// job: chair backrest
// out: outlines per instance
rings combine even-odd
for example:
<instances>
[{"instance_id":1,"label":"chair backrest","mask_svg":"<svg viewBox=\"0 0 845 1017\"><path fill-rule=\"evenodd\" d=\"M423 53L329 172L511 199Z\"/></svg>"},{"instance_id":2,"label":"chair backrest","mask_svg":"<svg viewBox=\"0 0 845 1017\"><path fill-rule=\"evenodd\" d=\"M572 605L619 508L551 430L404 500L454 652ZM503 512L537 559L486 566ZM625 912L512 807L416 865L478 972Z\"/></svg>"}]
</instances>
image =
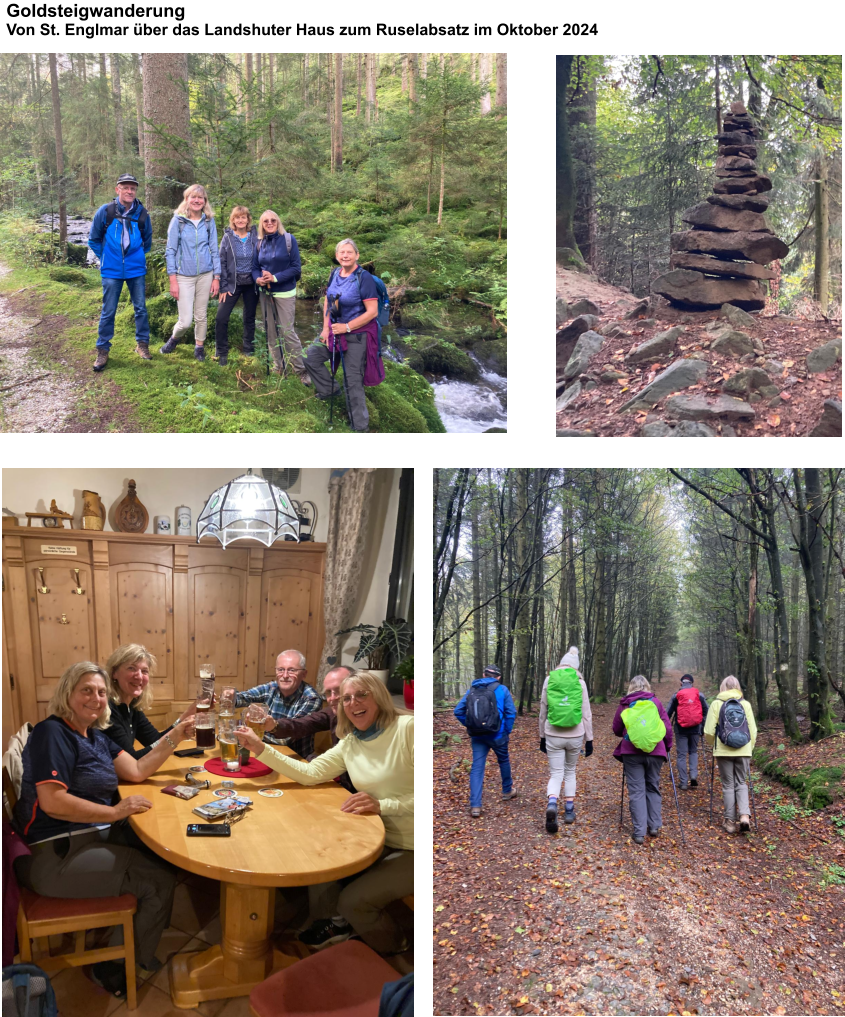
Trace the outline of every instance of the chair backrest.
<instances>
[{"instance_id":1,"label":"chair backrest","mask_svg":"<svg viewBox=\"0 0 845 1017\"><path fill-rule=\"evenodd\" d=\"M11 824L13 820L13 813L18 800L18 796L8 768L5 761L2 766L2 788L3 806L6 816Z\"/></svg>"}]
</instances>

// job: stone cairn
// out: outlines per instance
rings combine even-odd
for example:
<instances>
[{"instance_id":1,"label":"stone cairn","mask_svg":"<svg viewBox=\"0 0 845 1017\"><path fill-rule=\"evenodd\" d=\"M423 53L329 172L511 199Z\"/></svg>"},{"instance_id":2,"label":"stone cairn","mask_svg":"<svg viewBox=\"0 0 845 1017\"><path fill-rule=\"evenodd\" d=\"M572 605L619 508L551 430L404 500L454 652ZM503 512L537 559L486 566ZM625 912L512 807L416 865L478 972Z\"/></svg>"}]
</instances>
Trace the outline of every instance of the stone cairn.
<instances>
[{"instance_id":1,"label":"stone cairn","mask_svg":"<svg viewBox=\"0 0 845 1017\"><path fill-rule=\"evenodd\" d=\"M774 273L763 266L788 254L789 247L774 235L764 214L769 200L765 194L772 186L770 178L759 174L755 163L760 133L741 102L733 102L723 124L723 132L715 136L719 143L713 192L705 201L683 212L682 218L693 229L671 235L671 270L652 282L652 291L666 297L674 305L689 309L711 309L729 303L746 310L759 310L765 306L765 293L758 280L774 279Z\"/></svg>"}]
</instances>

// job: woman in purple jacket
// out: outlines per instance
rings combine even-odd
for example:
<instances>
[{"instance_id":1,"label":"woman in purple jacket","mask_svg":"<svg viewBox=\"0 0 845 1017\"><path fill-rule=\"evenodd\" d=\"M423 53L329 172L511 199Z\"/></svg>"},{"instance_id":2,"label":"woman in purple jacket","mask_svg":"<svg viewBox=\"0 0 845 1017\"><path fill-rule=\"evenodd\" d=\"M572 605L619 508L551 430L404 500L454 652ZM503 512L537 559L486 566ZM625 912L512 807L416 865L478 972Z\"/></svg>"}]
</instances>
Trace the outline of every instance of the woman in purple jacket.
<instances>
[{"instance_id":1,"label":"woman in purple jacket","mask_svg":"<svg viewBox=\"0 0 845 1017\"><path fill-rule=\"evenodd\" d=\"M662 826L661 794L659 785L662 767L669 754L673 741L671 724L659 698L652 693L650 684L644 676L636 675L629 684L627 693L621 700L612 724L614 733L622 739L614 752L614 757L623 762L625 780L628 786L630 812L633 825L633 839L636 844L643 844L646 829L649 836L657 837ZM644 752L630 741L622 717L623 712L639 699L652 700L664 725L666 733L662 741L658 741L651 753Z\"/></svg>"}]
</instances>

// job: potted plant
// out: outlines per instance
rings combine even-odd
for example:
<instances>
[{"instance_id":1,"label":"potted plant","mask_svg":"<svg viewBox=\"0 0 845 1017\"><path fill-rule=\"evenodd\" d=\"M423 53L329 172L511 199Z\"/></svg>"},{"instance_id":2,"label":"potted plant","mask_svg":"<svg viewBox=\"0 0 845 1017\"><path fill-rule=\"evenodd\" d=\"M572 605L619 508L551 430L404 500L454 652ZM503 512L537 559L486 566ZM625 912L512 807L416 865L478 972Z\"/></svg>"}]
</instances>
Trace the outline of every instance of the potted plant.
<instances>
[{"instance_id":1,"label":"potted plant","mask_svg":"<svg viewBox=\"0 0 845 1017\"><path fill-rule=\"evenodd\" d=\"M375 674L386 684L389 671L386 667L390 656L396 666L405 659L411 644L411 629L406 620L399 618L391 618L383 621L378 627L370 624L361 624L346 630L339 631L334 635L341 636L356 632L361 633L358 647L353 659L353 663L366 659L367 670Z\"/></svg>"},{"instance_id":2,"label":"potted plant","mask_svg":"<svg viewBox=\"0 0 845 1017\"><path fill-rule=\"evenodd\" d=\"M411 655L400 662L393 673L394 677L402 680L403 686L403 697L406 708L410 710L414 710L414 657Z\"/></svg>"}]
</instances>

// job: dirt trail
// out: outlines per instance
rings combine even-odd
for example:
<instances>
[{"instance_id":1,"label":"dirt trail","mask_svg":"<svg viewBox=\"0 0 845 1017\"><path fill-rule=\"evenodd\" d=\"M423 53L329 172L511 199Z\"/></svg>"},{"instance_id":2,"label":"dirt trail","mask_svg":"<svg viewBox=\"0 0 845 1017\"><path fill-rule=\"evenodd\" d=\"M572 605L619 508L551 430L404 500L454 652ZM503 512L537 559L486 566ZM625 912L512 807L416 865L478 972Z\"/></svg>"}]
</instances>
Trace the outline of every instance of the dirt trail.
<instances>
[{"instance_id":1,"label":"dirt trail","mask_svg":"<svg viewBox=\"0 0 845 1017\"><path fill-rule=\"evenodd\" d=\"M467 738L448 751L435 751L434 994L436 1014L834 1014L845 1006L845 886L824 885L820 859L845 861L845 841L839 840L829 818L818 812L797 827L779 819L771 806L792 792L755 775L760 833L731 837L708 823L708 756L700 755L699 788L679 793L686 847L682 847L668 768L663 773L663 833L640 847L633 843L626 798L623 829L619 827L621 767L610 755L617 742L610 729L616 703L594 706L594 755L578 763L577 823L550 837L543 828L548 761L538 750L537 716L518 717L510 744L517 799L503 804L493 756L488 759L483 816L474 822L468 815L468 763L455 768L460 758L471 759ZM434 732L464 733L451 714L437 714ZM678 684L668 678L654 688L666 705ZM716 778L713 819L719 817L720 789Z\"/></svg>"}]
</instances>

